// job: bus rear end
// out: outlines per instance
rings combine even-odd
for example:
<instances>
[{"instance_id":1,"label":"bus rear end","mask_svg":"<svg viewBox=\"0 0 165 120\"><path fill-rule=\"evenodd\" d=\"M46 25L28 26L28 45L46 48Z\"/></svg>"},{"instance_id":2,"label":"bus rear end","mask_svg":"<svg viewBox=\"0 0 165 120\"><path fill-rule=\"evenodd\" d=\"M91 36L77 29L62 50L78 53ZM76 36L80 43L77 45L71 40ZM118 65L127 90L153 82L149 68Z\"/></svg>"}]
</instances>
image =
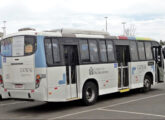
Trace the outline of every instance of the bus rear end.
<instances>
[{"instance_id":1,"label":"bus rear end","mask_svg":"<svg viewBox=\"0 0 165 120\"><path fill-rule=\"evenodd\" d=\"M35 67L35 54L37 50L37 37L35 36L13 36L15 37L10 37L5 39L1 41L1 55L3 56L2 59L2 78L4 90L5 94L6 92L9 98L28 99L36 99L40 100L43 99L41 90L36 89L39 88L41 80L41 74L37 74L38 71L37 70Z\"/></svg>"}]
</instances>

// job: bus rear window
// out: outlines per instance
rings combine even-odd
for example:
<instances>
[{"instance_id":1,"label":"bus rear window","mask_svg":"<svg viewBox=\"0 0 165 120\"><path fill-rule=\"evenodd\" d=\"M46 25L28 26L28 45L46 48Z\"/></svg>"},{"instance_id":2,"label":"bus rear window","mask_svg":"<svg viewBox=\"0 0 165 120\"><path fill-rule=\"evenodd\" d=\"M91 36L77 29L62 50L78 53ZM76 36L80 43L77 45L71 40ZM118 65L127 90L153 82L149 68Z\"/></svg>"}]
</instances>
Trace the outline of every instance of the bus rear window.
<instances>
[{"instance_id":1,"label":"bus rear window","mask_svg":"<svg viewBox=\"0 0 165 120\"><path fill-rule=\"evenodd\" d=\"M10 57L14 56L12 57L25 56L30 55L34 53L36 49L36 37L34 36L17 36L13 37L7 38L1 41L1 52L2 56Z\"/></svg>"}]
</instances>

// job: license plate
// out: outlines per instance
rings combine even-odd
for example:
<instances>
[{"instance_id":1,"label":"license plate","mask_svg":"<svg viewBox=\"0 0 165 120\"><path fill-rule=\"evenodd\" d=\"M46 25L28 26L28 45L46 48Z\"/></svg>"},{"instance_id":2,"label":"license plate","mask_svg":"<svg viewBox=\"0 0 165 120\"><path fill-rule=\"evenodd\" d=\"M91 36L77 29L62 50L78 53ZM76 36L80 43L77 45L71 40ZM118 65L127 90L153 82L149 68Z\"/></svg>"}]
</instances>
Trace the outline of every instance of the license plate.
<instances>
[{"instance_id":1,"label":"license plate","mask_svg":"<svg viewBox=\"0 0 165 120\"><path fill-rule=\"evenodd\" d=\"M15 88L23 88L23 85L21 84L15 84Z\"/></svg>"}]
</instances>

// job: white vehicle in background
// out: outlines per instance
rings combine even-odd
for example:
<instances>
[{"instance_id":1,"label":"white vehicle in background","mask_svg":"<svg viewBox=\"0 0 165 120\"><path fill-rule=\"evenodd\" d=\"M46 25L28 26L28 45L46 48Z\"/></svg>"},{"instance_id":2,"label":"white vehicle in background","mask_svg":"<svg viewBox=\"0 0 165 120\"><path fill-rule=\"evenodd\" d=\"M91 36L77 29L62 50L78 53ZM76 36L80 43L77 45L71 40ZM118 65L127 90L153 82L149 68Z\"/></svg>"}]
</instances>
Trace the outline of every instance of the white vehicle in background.
<instances>
[{"instance_id":1,"label":"white vehicle in background","mask_svg":"<svg viewBox=\"0 0 165 120\"><path fill-rule=\"evenodd\" d=\"M161 47L158 42L152 40L147 38L141 38L117 36L111 36L106 32L82 30L57 29L55 30L42 32L30 31L18 31L20 32L8 36L1 41L1 50L2 60L1 58L2 71L1 75L2 79L1 85L3 86L3 91L9 98L30 99L41 101L53 102L77 100L81 98L86 105L90 105L95 103L99 95L109 94L116 92L126 92L132 89L140 88L145 91L149 91L152 85L163 82L164 76L162 72L164 69L164 65Z\"/></svg>"},{"instance_id":2,"label":"white vehicle in background","mask_svg":"<svg viewBox=\"0 0 165 120\"><path fill-rule=\"evenodd\" d=\"M8 89L4 89L4 87L2 75L2 56L0 54L0 101L2 98L5 99L9 98L8 96L8 92L7 94L6 91Z\"/></svg>"}]
</instances>

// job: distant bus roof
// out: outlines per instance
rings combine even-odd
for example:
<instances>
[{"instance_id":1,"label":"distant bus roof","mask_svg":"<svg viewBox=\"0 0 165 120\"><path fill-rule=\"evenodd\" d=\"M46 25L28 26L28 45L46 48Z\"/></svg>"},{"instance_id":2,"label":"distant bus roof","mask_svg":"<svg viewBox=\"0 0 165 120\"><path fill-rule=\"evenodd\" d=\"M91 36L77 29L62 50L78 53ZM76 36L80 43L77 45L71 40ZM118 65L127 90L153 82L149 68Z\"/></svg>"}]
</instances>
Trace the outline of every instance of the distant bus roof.
<instances>
[{"instance_id":1,"label":"distant bus roof","mask_svg":"<svg viewBox=\"0 0 165 120\"><path fill-rule=\"evenodd\" d=\"M52 30L49 30L40 32L32 31L20 31L16 33L10 34L4 37L3 39L6 38L14 36L27 35L40 35L44 36L57 37L68 37L83 38L101 38L99 39L103 38L112 39L127 40L147 40L151 41L153 39L140 37L135 37L119 36L112 36L107 32L101 31L87 30L71 29L56 29Z\"/></svg>"}]
</instances>

